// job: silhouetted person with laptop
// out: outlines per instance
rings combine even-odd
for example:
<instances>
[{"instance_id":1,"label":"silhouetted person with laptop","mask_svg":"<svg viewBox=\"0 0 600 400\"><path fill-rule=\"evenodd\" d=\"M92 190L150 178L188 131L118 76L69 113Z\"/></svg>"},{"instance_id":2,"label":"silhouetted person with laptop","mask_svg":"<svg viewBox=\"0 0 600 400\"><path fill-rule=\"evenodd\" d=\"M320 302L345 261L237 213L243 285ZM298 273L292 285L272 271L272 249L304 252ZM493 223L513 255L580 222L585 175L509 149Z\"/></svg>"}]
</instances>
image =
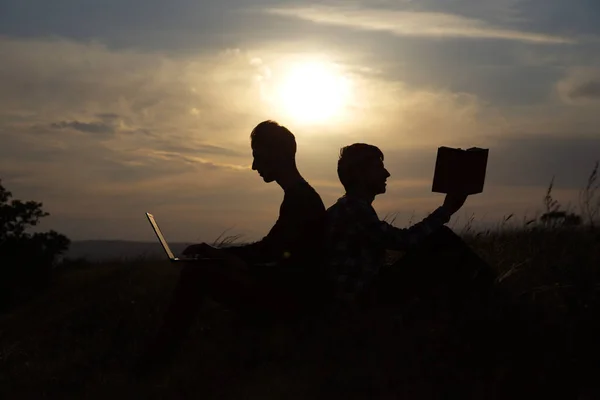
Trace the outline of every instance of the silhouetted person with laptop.
<instances>
[{"instance_id":1,"label":"silhouetted person with laptop","mask_svg":"<svg viewBox=\"0 0 600 400\"><path fill-rule=\"evenodd\" d=\"M486 264L455 234L445 226L453 214L463 206L467 196L459 194L447 194L442 205L420 222L406 229L397 228L379 219L372 205L376 196L386 192L386 181L390 176L383 163L384 157L380 149L374 146L362 143L357 143L341 149L337 172L346 194L327 210L326 244L328 249L329 277L334 281L336 298L344 303L400 306L417 297L426 297L428 293L436 297L449 290L464 295L476 285L490 285L494 278ZM405 255L393 264L386 263L387 250L403 251Z\"/></svg>"},{"instance_id":2,"label":"silhouetted person with laptop","mask_svg":"<svg viewBox=\"0 0 600 400\"><path fill-rule=\"evenodd\" d=\"M205 298L209 296L219 302L253 318L287 318L306 312L319 303L321 287L315 279L315 270L320 267L319 261L323 259L323 237L325 217L325 207L319 195L300 174L295 163L296 143L294 135L286 128L273 121L263 121L255 127L250 135L253 158L252 169L258 172L266 183L275 182L284 190L284 197L277 222L263 239L255 243L235 247L215 248L205 243L190 246L184 250L183 255L215 259L187 263L181 271L178 283L158 334L138 364L142 368L166 362L174 353L185 336Z\"/></svg>"}]
</instances>

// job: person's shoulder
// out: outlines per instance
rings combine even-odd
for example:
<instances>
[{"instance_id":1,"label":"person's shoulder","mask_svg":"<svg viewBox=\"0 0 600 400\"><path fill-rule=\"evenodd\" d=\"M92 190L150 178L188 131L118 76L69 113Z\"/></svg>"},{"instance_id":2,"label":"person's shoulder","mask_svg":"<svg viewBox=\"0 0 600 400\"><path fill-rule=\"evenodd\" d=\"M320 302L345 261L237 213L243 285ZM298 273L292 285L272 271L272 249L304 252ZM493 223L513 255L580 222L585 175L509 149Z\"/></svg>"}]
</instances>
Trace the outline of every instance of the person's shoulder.
<instances>
[{"instance_id":1,"label":"person's shoulder","mask_svg":"<svg viewBox=\"0 0 600 400\"><path fill-rule=\"evenodd\" d=\"M320 199L320 195L318 193L311 184L306 181L304 181L300 183L296 185L295 185L291 192L294 194L307 197L318 198Z\"/></svg>"},{"instance_id":2,"label":"person's shoulder","mask_svg":"<svg viewBox=\"0 0 600 400\"><path fill-rule=\"evenodd\" d=\"M355 207L352 200L349 200L346 196L342 196L332 205L327 209L327 214L343 213L347 210L351 209Z\"/></svg>"},{"instance_id":3,"label":"person's shoulder","mask_svg":"<svg viewBox=\"0 0 600 400\"><path fill-rule=\"evenodd\" d=\"M330 210L333 211L343 207L345 203L345 197L339 197L336 202L327 209L328 213Z\"/></svg>"},{"instance_id":4,"label":"person's shoulder","mask_svg":"<svg viewBox=\"0 0 600 400\"><path fill-rule=\"evenodd\" d=\"M305 206L309 205L315 205L325 210L324 204L320 196L316 190L308 183L308 182L304 181L294 186L285 194L295 203L299 203Z\"/></svg>"},{"instance_id":5,"label":"person's shoulder","mask_svg":"<svg viewBox=\"0 0 600 400\"><path fill-rule=\"evenodd\" d=\"M303 193L308 196L312 197L316 197L320 198L320 196L317 191L316 191L312 185L306 181L305 180L302 184L298 185L298 189Z\"/></svg>"},{"instance_id":6,"label":"person's shoulder","mask_svg":"<svg viewBox=\"0 0 600 400\"><path fill-rule=\"evenodd\" d=\"M337 207L350 207L354 208L359 207L365 207L366 203L363 201L347 195L343 195L345 196L340 197L332 207L336 206Z\"/></svg>"},{"instance_id":7,"label":"person's shoulder","mask_svg":"<svg viewBox=\"0 0 600 400\"><path fill-rule=\"evenodd\" d=\"M335 215L339 216L344 215L351 215L355 217L358 215L369 215L374 212L371 206L363 201L352 197L345 195L338 199L336 203L329 207L327 211L329 215Z\"/></svg>"}]
</instances>

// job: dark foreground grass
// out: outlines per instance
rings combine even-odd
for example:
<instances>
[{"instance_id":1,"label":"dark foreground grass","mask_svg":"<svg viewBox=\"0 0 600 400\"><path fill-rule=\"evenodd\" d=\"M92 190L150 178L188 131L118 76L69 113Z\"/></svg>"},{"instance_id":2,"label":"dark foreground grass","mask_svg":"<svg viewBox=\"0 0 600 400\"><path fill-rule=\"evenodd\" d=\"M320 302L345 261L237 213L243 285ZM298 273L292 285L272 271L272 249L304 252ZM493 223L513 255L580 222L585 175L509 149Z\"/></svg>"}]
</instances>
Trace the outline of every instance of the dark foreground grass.
<instances>
[{"instance_id":1,"label":"dark foreground grass","mask_svg":"<svg viewBox=\"0 0 600 400\"><path fill-rule=\"evenodd\" d=\"M265 326L241 321L235 314L215 304L206 305L174 365L156 378L135 381L129 373L135 358L158 327L179 271L166 262L149 260L124 261L83 267L65 272L51 289L0 318L0 398L214 398L225 399L390 398L517 398L534 396L541 398L600 398L597 382L600 375L600 229L519 229L472 235L466 239L500 274L495 304L481 312L490 322L463 326L444 317L410 313L352 315L343 320L325 319L299 321L294 324Z\"/></svg>"}]
</instances>

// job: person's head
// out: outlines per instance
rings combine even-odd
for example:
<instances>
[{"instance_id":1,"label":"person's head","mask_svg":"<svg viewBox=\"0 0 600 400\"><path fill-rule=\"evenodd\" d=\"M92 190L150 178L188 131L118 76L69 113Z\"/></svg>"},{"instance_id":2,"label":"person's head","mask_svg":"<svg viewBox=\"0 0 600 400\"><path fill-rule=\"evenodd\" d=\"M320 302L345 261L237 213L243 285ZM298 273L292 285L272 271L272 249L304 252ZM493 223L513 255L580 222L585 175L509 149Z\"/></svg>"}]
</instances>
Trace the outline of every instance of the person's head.
<instances>
[{"instance_id":1,"label":"person's head","mask_svg":"<svg viewBox=\"0 0 600 400\"><path fill-rule=\"evenodd\" d=\"M361 143L355 143L341 149L337 168L338 176L347 193L358 192L374 195L385 193L386 189L386 181L390 174L385 168L383 163L384 157L380 149L372 145Z\"/></svg>"},{"instance_id":2,"label":"person's head","mask_svg":"<svg viewBox=\"0 0 600 400\"><path fill-rule=\"evenodd\" d=\"M274 121L268 120L260 123L255 127L251 133L251 144L253 155L253 160L252 169L257 171L265 182L271 182L277 179L284 174L296 168L295 160L296 146L295 136L288 129Z\"/></svg>"}]
</instances>

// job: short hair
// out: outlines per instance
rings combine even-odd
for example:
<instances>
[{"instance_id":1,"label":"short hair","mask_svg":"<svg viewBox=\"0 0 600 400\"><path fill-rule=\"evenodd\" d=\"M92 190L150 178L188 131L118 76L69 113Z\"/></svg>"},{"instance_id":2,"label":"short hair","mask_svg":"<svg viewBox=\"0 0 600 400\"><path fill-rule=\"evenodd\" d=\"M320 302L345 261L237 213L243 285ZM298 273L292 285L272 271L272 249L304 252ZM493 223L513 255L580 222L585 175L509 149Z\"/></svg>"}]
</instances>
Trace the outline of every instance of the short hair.
<instances>
[{"instance_id":1,"label":"short hair","mask_svg":"<svg viewBox=\"0 0 600 400\"><path fill-rule=\"evenodd\" d=\"M357 143L344 147L340 150L340 154L337 167L337 171L340 181L346 190L347 191L355 184L357 176L359 176L363 169L374 161L377 160L383 161L384 157L382 152L378 147L363 143Z\"/></svg>"},{"instance_id":2,"label":"short hair","mask_svg":"<svg viewBox=\"0 0 600 400\"><path fill-rule=\"evenodd\" d=\"M289 156L294 156L296 152L296 145L295 136L287 128L272 120L267 120L258 124L252 131L250 136L252 149L257 146L275 150L282 154Z\"/></svg>"}]
</instances>

